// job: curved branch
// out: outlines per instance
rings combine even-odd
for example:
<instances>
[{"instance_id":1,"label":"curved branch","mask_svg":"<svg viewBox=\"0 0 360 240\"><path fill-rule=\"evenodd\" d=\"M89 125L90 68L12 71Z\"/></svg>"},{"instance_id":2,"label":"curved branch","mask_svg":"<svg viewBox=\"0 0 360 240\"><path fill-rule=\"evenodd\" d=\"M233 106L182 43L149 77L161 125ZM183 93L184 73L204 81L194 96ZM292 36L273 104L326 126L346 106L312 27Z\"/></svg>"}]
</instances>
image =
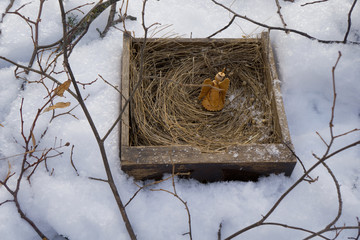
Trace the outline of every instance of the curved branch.
<instances>
[{"instance_id":1,"label":"curved branch","mask_svg":"<svg viewBox=\"0 0 360 240\"><path fill-rule=\"evenodd\" d=\"M347 38L351 28L351 15L354 8L357 2L357 0L354 0L354 1L352 5L348 14L348 25L347 29L343 42L345 43L347 42Z\"/></svg>"},{"instance_id":2,"label":"curved branch","mask_svg":"<svg viewBox=\"0 0 360 240\"><path fill-rule=\"evenodd\" d=\"M327 169L335 184L338 198L338 212L336 216L325 228L320 231L316 232L312 232L312 234L304 239L305 240L311 239L312 238L316 236L321 236L321 234L328 231L339 219L342 213L342 205L343 207L342 197L340 189L340 185L337 180L333 172L332 171L325 162L322 162L322 163L326 169Z\"/></svg>"},{"instance_id":3,"label":"curved branch","mask_svg":"<svg viewBox=\"0 0 360 240\"><path fill-rule=\"evenodd\" d=\"M269 225L280 226L280 227L292 229L301 231L313 234L327 240L331 240L328 238L326 238L326 237L314 232L307 229L302 228L300 227L292 226L280 223L274 222L265 222L261 225Z\"/></svg>"},{"instance_id":4,"label":"curved branch","mask_svg":"<svg viewBox=\"0 0 360 240\"><path fill-rule=\"evenodd\" d=\"M302 7L309 5L319 3L326 2L329 0L317 0L319 1L310 2L300 5Z\"/></svg>"},{"instance_id":5,"label":"curved branch","mask_svg":"<svg viewBox=\"0 0 360 240\"><path fill-rule=\"evenodd\" d=\"M212 1L217 5L218 5L225 9L231 13L236 17L243 19L261 27L265 28L269 30L274 30L288 32L297 34L305 37L311 40L314 40L320 42L320 43L331 44L335 43L344 44L344 40L325 40L319 39L310 35L306 33L295 29L287 28L272 26L262 23L242 15L240 15L235 12L231 9L220 3L215 0L210 0ZM355 44L360 45L360 42L347 41L346 43Z\"/></svg>"},{"instance_id":6,"label":"curved branch","mask_svg":"<svg viewBox=\"0 0 360 240\"><path fill-rule=\"evenodd\" d=\"M228 24L216 32L207 37L208 38L210 38L216 35L226 29L232 24L236 17L235 14L231 19Z\"/></svg>"},{"instance_id":7,"label":"curved branch","mask_svg":"<svg viewBox=\"0 0 360 240\"><path fill-rule=\"evenodd\" d=\"M10 1L7 7L6 8L4 14L3 12L1 18L0 23L2 23L5 16L9 11L12 7L14 3L15 0L10 0ZM0 29L0 33L1 35L1 31Z\"/></svg>"}]
</instances>

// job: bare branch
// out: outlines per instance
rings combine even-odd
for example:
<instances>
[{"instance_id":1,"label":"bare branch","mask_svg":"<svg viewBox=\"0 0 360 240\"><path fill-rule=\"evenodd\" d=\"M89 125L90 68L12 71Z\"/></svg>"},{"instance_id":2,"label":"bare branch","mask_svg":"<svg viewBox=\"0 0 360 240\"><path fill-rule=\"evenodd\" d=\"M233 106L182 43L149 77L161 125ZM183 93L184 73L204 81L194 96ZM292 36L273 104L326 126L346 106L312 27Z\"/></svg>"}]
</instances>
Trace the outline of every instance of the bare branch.
<instances>
[{"instance_id":1,"label":"bare branch","mask_svg":"<svg viewBox=\"0 0 360 240\"><path fill-rule=\"evenodd\" d=\"M173 175L170 176L161 180L155 181L147 184L143 186L139 186L136 182L133 183L139 187L139 188L133 195L125 205L126 208L130 203L136 196L140 191L150 186L160 184L158 183L164 182L174 177L173 176ZM188 173L176 173L175 176L188 176L190 175L189 171Z\"/></svg>"},{"instance_id":2,"label":"bare branch","mask_svg":"<svg viewBox=\"0 0 360 240\"><path fill-rule=\"evenodd\" d=\"M103 31L98 30L100 34L100 36L101 38L105 37L110 28L113 24L115 16L116 10L116 3L113 3L111 6L110 12L109 14L107 23Z\"/></svg>"},{"instance_id":3,"label":"bare branch","mask_svg":"<svg viewBox=\"0 0 360 240\"><path fill-rule=\"evenodd\" d=\"M348 25L347 30L345 34L343 42L346 43L347 43L347 38L351 28L351 15L354 8L357 2L357 0L354 0L353 4L352 5L348 14Z\"/></svg>"},{"instance_id":4,"label":"bare branch","mask_svg":"<svg viewBox=\"0 0 360 240\"><path fill-rule=\"evenodd\" d=\"M72 145L70 159L71 164L75 171L77 175L78 177L79 175L79 174L76 167L75 166L73 160L73 153L74 145Z\"/></svg>"},{"instance_id":5,"label":"bare branch","mask_svg":"<svg viewBox=\"0 0 360 240\"><path fill-rule=\"evenodd\" d=\"M286 29L287 25L285 22L285 21L281 12L281 6L279 2L279 0L275 0L276 4L278 9L277 12L280 18L283 25L284 29ZM288 31L285 32L288 33Z\"/></svg>"},{"instance_id":6,"label":"bare branch","mask_svg":"<svg viewBox=\"0 0 360 240\"><path fill-rule=\"evenodd\" d=\"M320 133L316 131L316 133L320 138L324 144L328 147L329 145L328 144L323 138L320 134Z\"/></svg>"},{"instance_id":7,"label":"bare branch","mask_svg":"<svg viewBox=\"0 0 360 240\"><path fill-rule=\"evenodd\" d=\"M347 239L359 240L360 238L360 222L359 217L355 218L357 219L358 225L358 233L356 237L350 237Z\"/></svg>"},{"instance_id":8,"label":"bare branch","mask_svg":"<svg viewBox=\"0 0 360 240\"><path fill-rule=\"evenodd\" d=\"M36 169L39 163L46 158L46 154L50 152L50 150L44 152L40 158L34 164L29 164L28 157L31 157L35 150L36 145L33 133L36 123L41 112L44 107L48 104L50 100L44 104L42 108L38 110L32 123L28 137L27 138L24 131L23 108L24 99L21 100L20 111L21 131L21 135L24 140L24 149L25 153L23 156L19 173L17 176L16 184L13 191L7 184L7 182L15 173L9 175L5 180L0 182L12 196L12 199L1 203L1 205L7 202L14 202L16 207L17 211L22 219L28 223L39 236L42 239L49 239L45 235L33 221L28 217L27 217L20 204L18 198L21 185L23 177L27 169L34 167L28 178L29 179Z\"/></svg>"},{"instance_id":9,"label":"bare branch","mask_svg":"<svg viewBox=\"0 0 360 240\"><path fill-rule=\"evenodd\" d=\"M303 163L303 162L297 155L292 148L292 147L289 146L289 144L283 141L283 143L293 155L293 157L294 155L302 167L305 174L307 171ZM303 179L306 181L310 183L316 182L318 179L318 177L314 179L315 178L313 178L309 175L306 177L309 179Z\"/></svg>"},{"instance_id":10,"label":"bare branch","mask_svg":"<svg viewBox=\"0 0 360 240\"><path fill-rule=\"evenodd\" d=\"M220 6L225 9L231 13L235 16L250 22L261 27L268 29L269 31L272 30L288 32L294 33L302 36L307 38L311 40L315 40L321 43L329 44L338 43L344 44L344 40L325 40L319 39L310 35L306 33L295 29L287 28L272 26L262 23L247 17L247 16L242 15L238 14L228 7L220 3L215 0L212 0L215 4ZM360 42L347 41L346 43L355 44L360 44Z\"/></svg>"},{"instance_id":11,"label":"bare branch","mask_svg":"<svg viewBox=\"0 0 360 240\"><path fill-rule=\"evenodd\" d=\"M235 14L231 19L228 24L219 30L207 37L208 38L210 38L214 36L228 28L230 25L231 27L231 25L236 18Z\"/></svg>"},{"instance_id":12,"label":"bare branch","mask_svg":"<svg viewBox=\"0 0 360 240\"><path fill-rule=\"evenodd\" d=\"M107 84L113 88L120 94L121 94L122 97L126 100L125 98L119 89L118 86L115 86L106 80L99 74L97 75Z\"/></svg>"},{"instance_id":13,"label":"bare branch","mask_svg":"<svg viewBox=\"0 0 360 240\"><path fill-rule=\"evenodd\" d=\"M316 233L307 229L299 227L287 225L285 224L274 222L265 222L261 225L266 225L279 226L284 228L288 228L291 229L305 232L309 233L316 234ZM331 239L327 238L326 237L319 234L317 236L323 239L329 240Z\"/></svg>"},{"instance_id":14,"label":"bare branch","mask_svg":"<svg viewBox=\"0 0 360 240\"><path fill-rule=\"evenodd\" d=\"M334 136L334 138L338 138L349 134L355 132L360 131L360 129L356 128L354 129L353 129L347 132Z\"/></svg>"},{"instance_id":15,"label":"bare branch","mask_svg":"<svg viewBox=\"0 0 360 240\"><path fill-rule=\"evenodd\" d=\"M332 178L334 183L335 183L337 193L338 201L338 212L335 218L322 230L316 233L313 233L308 237L303 240L310 239L316 236L320 236L323 233L328 231L338 220L341 216L342 212L342 205L343 207L342 197L340 189L340 185L337 180L333 172L332 171L325 162L322 162L322 165L328 170L329 174Z\"/></svg>"},{"instance_id":16,"label":"bare branch","mask_svg":"<svg viewBox=\"0 0 360 240\"><path fill-rule=\"evenodd\" d=\"M61 12L63 28L63 47L64 65L69 75L76 92L77 100L81 107L92 130L96 140L102 157L103 163L107 177L107 181L115 199L129 235L132 240L136 239L136 236L131 225L120 196L114 181L108 160L104 144L104 140L101 139L97 129L93 120L85 104L73 72L68 60L68 52L67 52L70 41L66 27L66 16L62 0L58 0ZM106 1L107 4L112 3L117 1ZM99 4L102 6L100 10L108 6ZM94 19L93 17L91 21Z\"/></svg>"},{"instance_id":17,"label":"bare branch","mask_svg":"<svg viewBox=\"0 0 360 240\"><path fill-rule=\"evenodd\" d=\"M301 5L299 5L303 7L304 6L318 3L326 2L329 0L320 0L318 1L309 2Z\"/></svg>"},{"instance_id":18,"label":"bare branch","mask_svg":"<svg viewBox=\"0 0 360 240\"><path fill-rule=\"evenodd\" d=\"M6 200L2 202L1 201L0 206L6 203L13 202L15 201L13 200Z\"/></svg>"},{"instance_id":19,"label":"bare branch","mask_svg":"<svg viewBox=\"0 0 360 240\"><path fill-rule=\"evenodd\" d=\"M3 12L1 18L0 23L2 23L5 16L9 11L12 7L15 1L16 0L10 0L10 1L7 7L6 8L4 14ZM1 35L1 30L0 33Z\"/></svg>"},{"instance_id":20,"label":"bare branch","mask_svg":"<svg viewBox=\"0 0 360 240\"><path fill-rule=\"evenodd\" d=\"M218 240L221 240L221 233L222 227L222 223L220 223L218 231Z\"/></svg>"},{"instance_id":21,"label":"bare branch","mask_svg":"<svg viewBox=\"0 0 360 240\"><path fill-rule=\"evenodd\" d=\"M82 5L78 6L67 11L66 10L66 14L68 14L73 11L78 11L84 14L86 14L80 9L86 6L92 5L96 3L94 2L89 2L91 3L86 3Z\"/></svg>"},{"instance_id":22,"label":"bare branch","mask_svg":"<svg viewBox=\"0 0 360 240\"><path fill-rule=\"evenodd\" d=\"M104 179L92 177L89 177L89 179L103 182L109 183L109 181Z\"/></svg>"},{"instance_id":23,"label":"bare branch","mask_svg":"<svg viewBox=\"0 0 360 240\"><path fill-rule=\"evenodd\" d=\"M333 104L331 110L331 118L329 124L330 129L331 137L333 137L333 122L335 113L334 113L336 101L337 95L336 91L335 76L335 70L340 59L342 55L340 51L339 50L337 60L335 64L332 68L332 77L333 95Z\"/></svg>"}]
</instances>

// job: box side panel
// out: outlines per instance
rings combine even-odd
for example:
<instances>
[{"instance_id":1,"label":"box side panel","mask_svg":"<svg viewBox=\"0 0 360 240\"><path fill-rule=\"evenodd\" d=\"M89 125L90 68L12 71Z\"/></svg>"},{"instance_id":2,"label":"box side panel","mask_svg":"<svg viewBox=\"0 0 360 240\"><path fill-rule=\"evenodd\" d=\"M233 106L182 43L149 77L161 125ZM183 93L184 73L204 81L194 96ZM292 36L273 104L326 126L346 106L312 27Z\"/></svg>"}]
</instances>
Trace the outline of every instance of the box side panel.
<instances>
[{"instance_id":1,"label":"box side panel","mask_svg":"<svg viewBox=\"0 0 360 240\"><path fill-rule=\"evenodd\" d=\"M128 103L125 107L127 101L129 98L129 72L130 56L130 52L131 38L128 33L124 33L123 38L123 49L121 61L121 93L122 95L120 99L121 107L120 111L124 111L123 112L121 120L121 133L120 142L121 146L119 147L125 146L129 146L129 105Z\"/></svg>"},{"instance_id":2,"label":"box side panel","mask_svg":"<svg viewBox=\"0 0 360 240\"><path fill-rule=\"evenodd\" d=\"M254 163L231 164L213 163L191 164L158 165L150 164L142 165L140 169L138 166L124 166L122 169L137 180L156 179L162 179L165 174L171 174L173 170L175 175L176 174L183 177L195 179L201 182L228 181L232 180L249 181L255 181L262 176L267 176L271 174L278 174L285 173L286 177L290 175L295 163L284 163L267 162L261 163L252 164Z\"/></svg>"},{"instance_id":3,"label":"box side panel","mask_svg":"<svg viewBox=\"0 0 360 240\"><path fill-rule=\"evenodd\" d=\"M276 132L280 133L282 141L287 144L292 148L291 139L285 112L284 105L281 92L281 83L278 76L272 48L269 36L267 32L262 34L262 36L266 66L265 67L267 79L267 86L270 98L272 102L272 109L274 109L275 121L275 126Z\"/></svg>"},{"instance_id":4,"label":"box side panel","mask_svg":"<svg viewBox=\"0 0 360 240\"><path fill-rule=\"evenodd\" d=\"M190 177L203 181L236 180L254 180L260 176L275 173L280 173L284 172L286 175L290 175L295 163L292 159L292 154L286 146L282 144L254 144L250 145L240 145L229 148L227 152L211 153L201 153L198 149L188 146L158 147L131 147L123 148L122 167L123 171L134 177L138 180L153 178L159 178L166 173L171 174L173 165L176 165L176 172L190 172Z\"/></svg>"}]
</instances>

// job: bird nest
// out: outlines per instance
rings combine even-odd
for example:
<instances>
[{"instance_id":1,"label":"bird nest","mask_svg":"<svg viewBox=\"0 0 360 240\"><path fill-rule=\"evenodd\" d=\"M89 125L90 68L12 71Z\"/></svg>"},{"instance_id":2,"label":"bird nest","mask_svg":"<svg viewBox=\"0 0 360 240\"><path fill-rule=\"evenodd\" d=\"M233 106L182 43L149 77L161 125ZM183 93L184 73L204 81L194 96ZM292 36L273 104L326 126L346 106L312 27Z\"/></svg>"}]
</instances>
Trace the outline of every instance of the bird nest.
<instances>
[{"instance_id":1,"label":"bird nest","mask_svg":"<svg viewBox=\"0 0 360 240\"><path fill-rule=\"evenodd\" d=\"M134 95L130 105L130 146L156 146L189 145L197 147L202 151L221 151L235 145L256 143L263 144L276 143L280 141L279 135L275 130L271 104L265 77L265 68L262 42L258 39L242 39L235 41L182 41L178 39L152 39L147 41L144 51L143 60L143 80ZM220 112L210 112L203 108L198 98L203 82L206 78L214 79L215 75L225 67L225 73L231 82L226 97L225 106ZM130 93L138 81L140 65L140 49L143 41L134 41L131 46L130 59Z\"/></svg>"}]
</instances>

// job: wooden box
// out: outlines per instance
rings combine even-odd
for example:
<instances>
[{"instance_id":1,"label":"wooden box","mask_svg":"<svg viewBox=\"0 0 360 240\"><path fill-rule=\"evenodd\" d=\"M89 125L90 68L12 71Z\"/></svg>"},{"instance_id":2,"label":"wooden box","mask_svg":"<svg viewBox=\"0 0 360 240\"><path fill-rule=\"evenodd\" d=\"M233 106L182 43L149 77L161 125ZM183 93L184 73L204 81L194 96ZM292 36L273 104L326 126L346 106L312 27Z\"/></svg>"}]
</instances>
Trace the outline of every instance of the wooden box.
<instances>
[{"instance_id":1,"label":"wooden box","mask_svg":"<svg viewBox=\"0 0 360 240\"><path fill-rule=\"evenodd\" d=\"M233 180L251 181L256 180L261 176L284 173L286 177L290 175L296 163L296 158L294 156L281 94L280 84L268 33L262 33L259 37L250 39L172 39L176 43L191 46L195 45L203 46L229 42L241 45L247 42L255 42L259 44L264 62L264 80L267 93L271 102L272 124L279 137L278 142L267 144L258 143L244 144L235 144L219 152L211 152L203 151L195 146L187 145L145 146L131 146L130 139L132 133L130 129L130 115L132 102L127 105L126 101L131 94L130 80L130 68L129 64L131 53L136 50L133 44L141 44L143 39L135 39L124 33L121 72L121 107L126 109L122 116L121 126L120 147L121 167L123 171L137 180L154 179L161 179L164 174L171 174L174 168L175 173L189 173L189 176L202 182L224 181ZM147 42L156 41L153 39L147 39Z\"/></svg>"}]
</instances>

